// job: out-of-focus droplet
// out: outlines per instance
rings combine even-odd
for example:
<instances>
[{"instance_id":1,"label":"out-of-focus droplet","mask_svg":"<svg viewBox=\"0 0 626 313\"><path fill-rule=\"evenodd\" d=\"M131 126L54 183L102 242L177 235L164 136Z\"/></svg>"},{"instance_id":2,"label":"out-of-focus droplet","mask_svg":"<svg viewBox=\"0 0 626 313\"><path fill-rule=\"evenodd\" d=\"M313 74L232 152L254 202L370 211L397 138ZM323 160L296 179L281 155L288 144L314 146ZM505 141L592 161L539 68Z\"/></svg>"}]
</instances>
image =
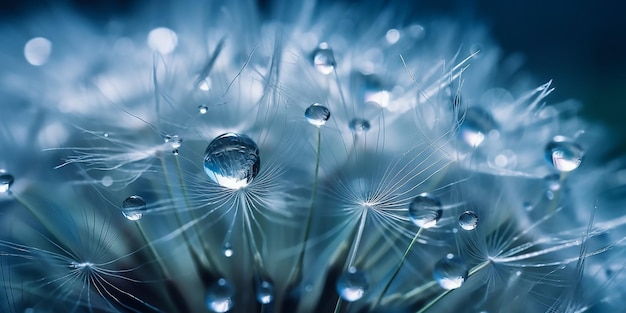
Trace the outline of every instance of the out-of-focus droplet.
<instances>
[{"instance_id":1,"label":"out-of-focus droplet","mask_svg":"<svg viewBox=\"0 0 626 313\"><path fill-rule=\"evenodd\" d=\"M497 130L498 126L490 113L479 107L469 107L460 118L461 124L460 123L459 134L460 138L471 147L478 147L485 139L488 134L493 130Z\"/></svg>"},{"instance_id":2,"label":"out-of-focus droplet","mask_svg":"<svg viewBox=\"0 0 626 313\"><path fill-rule=\"evenodd\" d=\"M441 287L447 290L456 289L462 286L468 275L468 267L464 261L458 256L452 254L448 254L438 262L437 262L433 270L433 278Z\"/></svg>"},{"instance_id":3,"label":"out-of-focus droplet","mask_svg":"<svg viewBox=\"0 0 626 313\"><path fill-rule=\"evenodd\" d=\"M553 165L556 170L563 172L570 172L578 168L581 164L584 153L582 147L572 140L563 136L556 136L545 146L545 156L548 162Z\"/></svg>"},{"instance_id":4,"label":"out-of-focus droplet","mask_svg":"<svg viewBox=\"0 0 626 313\"><path fill-rule=\"evenodd\" d=\"M477 227L478 221L478 215L473 211L464 211L459 217L459 226L465 230L469 231L473 230Z\"/></svg>"},{"instance_id":5,"label":"out-of-focus droplet","mask_svg":"<svg viewBox=\"0 0 626 313\"><path fill-rule=\"evenodd\" d=\"M31 65L38 66L44 65L48 60L52 50L52 43L48 39L41 37L35 37L30 40L25 44L24 49L24 55L26 59Z\"/></svg>"},{"instance_id":6,"label":"out-of-focus droplet","mask_svg":"<svg viewBox=\"0 0 626 313\"><path fill-rule=\"evenodd\" d=\"M401 34L400 33L397 29L389 29L387 32L385 37L388 43L390 44L394 44L398 42L400 38Z\"/></svg>"},{"instance_id":7,"label":"out-of-focus droplet","mask_svg":"<svg viewBox=\"0 0 626 313\"><path fill-rule=\"evenodd\" d=\"M428 193L422 193L413 199L409 205L408 214L411 221L420 228L431 228L435 226L442 215L443 211L440 200Z\"/></svg>"},{"instance_id":8,"label":"out-of-focus droplet","mask_svg":"<svg viewBox=\"0 0 626 313\"><path fill-rule=\"evenodd\" d=\"M363 272L360 271L353 267L351 267L339 277L336 284L336 288L338 293L342 299L349 302L353 302L361 299L369 287L367 280Z\"/></svg>"},{"instance_id":9,"label":"out-of-focus droplet","mask_svg":"<svg viewBox=\"0 0 626 313\"><path fill-rule=\"evenodd\" d=\"M260 167L260 163L259 150L255 142L249 137L243 134L227 133L215 138L207 147L205 151L204 162L204 169L209 178L219 185L231 189L239 189L247 186L258 174Z\"/></svg>"},{"instance_id":10,"label":"out-of-focus droplet","mask_svg":"<svg viewBox=\"0 0 626 313\"><path fill-rule=\"evenodd\" d=\"M547 174L543 179L547 190L553 191L557 191L561 189L561 175L559 174Z\"/></svg>"},{"instance_id":11,"label":"out-of-focus droplet","mask_svg":"<svg viewBox=\"0 0 626 313\"><path fill-rule=\"evenodd\" d=\"M164 55L169 54L174 51L177 46L178 42L178 38L176 32L168 28L161 27L151 30L147 39L148 46L152 49Z\"/></svg>"},{"instance_id":12,"label":"out-of-focus droplet","mask_svg":"<svg viewBox=\"0 0 626 313\"><path fill-rule=\"evenodd\" d=\"M208 106L204 105L200 105L199 107L198 105L198 109L199 113L203 115L207 113L208 111Z\"/></svg>"},{"instance_id":13,"label":"out-of-focus droplet","mask_svg":"<svg viewBox=\"0 0 626 313\"><path fill-rule=\"evenodd\" d=\"M133 195L125 199L122 205L122 213L127 220L136 221L141 219L146 210L146 204L145 200L141 197L137 195Z\"/></svg>"},{"instance_id":14,"label":"out-of-focus droplet","mask_svg":"<svg viewBox=\"0 0 626 313\"><path fill-rule=\"evenodd\" d=\"M222 252L224 255L224 256L229 258L233 256L234 252L232 246L233 245L229 242L225 242L222 248Z\"/></svg>"},{"instance_id":15,"label":"out-of-focus droplet","mask_svg":"<svg viewBox=\"0 0 626 313\"><path fill-rule=\"evenodd\" d=\"M6 173L0 173L0 193L5 193L9 191L14 181L14 177L10 174Z\"/></svg>"},{"instance_id":16,"label":"out-of-focus droplet","mask_svg":"<svg viewBox=\"0 0 626 313\"><path fill-rule=\"evenodd\" d=\"M353 133L358 134L362 134L368 132L371 127L370 123L366 119L355 118L350 121L349 126L349 127Z\"/></svg>"},{"instance_id":17,"label":"out-of-focus droplet","mask_svg":"<svg viewBox=\"0 0 626 313\"><path fill-rule=\"evenodd\" d=\"M305 117L309 123L318 127L322 126L329 120L330 116L330 110L326 107L318 103L314 103L308 107L305 111Z\"/></svg>"},{"instance_id":18,"label":"out-of-focus droplet","mask_svg":"<svg viewBox=\"0 0 626 313\"><path fill-rule=\"evenodd\" d=\"M203 79L198 83L198 88L203 91L207 91L211 89L212 83L211 79L208 77L207 77Z\"/></svg>"},{"instance_id":19,"label":"out-of-focus droplet","mask_svg":"<svg viewBox=\"0 0 626 313\"><path fill-rule=\"evenodd\" d=\"M383 83L377 75L371 74L365 75L364 73L361 77L362 81L361 90L363 98L364 103L372 103L384 108L388 106L390 102L391 96L390 92L386 89Z\"/></svg>"},{"instance_id":20,"label":"out-of-focus droplet","mask_svg":"<svg viewBox=\"0 0 626 313\"><path fill-rule=\"evenodd\" d=\"M313 59L312 61L315 68L322 74L327 75L333 72L336 66L336 62L334 57L334 53L332 49L328 47L328 44L322 43L313 53Z\"/></svg>"},{"instance_id":21,"label":"out-of-focus droplet","mask_svg":"<svg viewBox=\"0 0 626 313\"><path fill-rule=\"evenodd\" d=\"M211 285L207 288L206 297L206 306L211 312L222 313L230 311L233 308L234 304L235 289L230 282L223 278L220 278L219 280Z\"/></svg>"},{"instance_id":22,"label":"out-of-focus droplet","mask_svg":"<svg viewBox=\"0 0 626 313\"><path fill-rule=\"evenodd\" d=\"M272 282L265 280L259 281L256 287L256 297L258 302L262 304L267 304L271 303L274 299L274 295L275 291L274 286Z\"/></svg>"}]
</instances>

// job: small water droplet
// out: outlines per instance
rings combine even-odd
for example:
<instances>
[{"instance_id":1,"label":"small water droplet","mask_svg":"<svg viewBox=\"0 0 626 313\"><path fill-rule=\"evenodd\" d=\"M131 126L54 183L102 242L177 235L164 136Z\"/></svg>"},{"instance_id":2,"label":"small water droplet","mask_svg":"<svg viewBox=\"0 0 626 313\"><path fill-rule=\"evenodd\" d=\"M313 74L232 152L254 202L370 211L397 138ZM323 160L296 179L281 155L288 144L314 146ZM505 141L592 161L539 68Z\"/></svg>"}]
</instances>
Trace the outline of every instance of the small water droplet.
<instances>
[{"instance_id":1,"label":"small water droplet","mask_svg":"<svg viewBox=\"0 0 626 313\"><path fill-rule=\"evenodd\" d=\"M317 49L313 51L313 59L312 61L315 68L322 74L327 75L333 72L336 66L336 62L334 57L334 53L332 49L328 47L327 43L322 43Z\"/></svg>"},{"instance_id":2,"label":"small water droplet","mask_svg":"<svg viewBox=\"0 0 626 313\"><path fill-rule=\"evenodd\" d=\"M448 254L438 262L435 265L433 272L433 279L443 288L449 290L461 287L468 275L468 267L464 261L458 256L452 254Z\"/></svg>"},{"instance_id":3,"label":"small water droplet","mask_svg":"<svg viewBox=\"0 0 626 313\"><path fill-rule=\"evenodd\" d=\"M548 162L554 166L558 171L565 172L569 172L578 168L581 163L584 153L582 147L572 140L563 136L556 136L545 146L545 156Z\"/></svg>"},{"instance_id":4,"label":"small water droplet","mask_svg":"<svg viewBox=\"0 0 626 313\"><path fill-rule=\"evenodd\" d=\"M459 217L459 221L458 221L461 228L468 231L474 230L477 226L478 222L478 215L473 211L464 211Z\"/></svg>"},{"instance_id":5,"label":"small water droplet","mask_svg":"<svg viewBox=\"0 0 626 313\"><path fill-rule=\"evenodd\" d=\"M330 110L326 107L318 103L314 103L308 107L305 111L305 117L310 124L314 125L319 127L323 125L329 120L330 116Z\"/></svg>"},{"instance_id":6,"label":"small water droplet","mask_svg":"<svg viewBox=\"0 0 626 313\"><path fill-rule=\"evenodd\" d=\"M110 135L106 132L102 134L104 135L103 136L106 138L110 137L108 136Z\"/></svg>"},{"instance_id":7,"label":"small water droplet","mask_svg":"<svg viewBox=\"0 0 626 313\"><path fill-rule=\"evenodd\" d=\"M198 83L198 88L203 91L207 91L211 88L212 84L211 78L207 77L203 79Z\"/></svg>"},{"instance_id":8,"label":"small water droplet","mask_svg":"<svg viewBox=\"0 0 626 313\"><path fill-rule=\"evenodd\" d=\"M549 190L547 190L546 193L546 198L550 200L553 200L555 196L553 191Z\"/></svg>"},{"instance_id":9,"label":"small water droplet","mask_svg":"<svg viewBox=\"0 0 626 313\"><path fill-rule=\"evenodd\" d=\"M0 173L0 193L5 193L9 191L14 181L14 177L10 174L6 173Z\"/></svg>"},{"instance_id":10,"label":"small water droplet","mask_svg":"<svg viewBox=\"0 0 626 313\"><path fill-rule=\"evenodd\" d=\"M394 44L398 42L400 38L401 34L400 33L397 29L389 29L386 34L385 37L388 43L390 44Z\"/></svg>"},{"instance_id":11,"label":"small water droplet","mask_svg":"<svg viewBox=\"0 0 626 313\"><path fill-rule=\"evenodd\" d=\"M125 199L122 205L122 213L127 219L132 221L136 221L142 218L146 210L146 204L145 200L141 197L137 195L133 195Z\"/></svg>"},{"instance_id":12,"label":"small water droplet","mask_svg":"<svg viewBox=\"0 0 626 313\"><path fill-rule=\"evenodd\" d=\"M367 280L363 272L360 271L353 267L351 267L338 278L336 286L337 291L341 298L349 302L353 302L361 299L369 287Z\"/></svg>"},{"instance_id":13,"label":"small water droplet","mask_svg":"<svg viewBox=\"0 0 626 313\"><path fill-rule=\"evenodd\" d=\"M524 210L528 211L532 211L534 207L532 204L533 203L528 202L524 202L522 205L524 209Z\"/></svg>"},{"instance_id":14,"label":"small water droplet","mask_svg":"<svg viewBox=\"0 0 626 313\"><path fill-rule=\"evenodd\" d=\"M220 278L219 280L211 285L207 288L206 297L206 304L208 309L212 312L221 313L230 311L234 305L234 298L235 290L231 283L224 278Z\"/></svg>"},{"instance_id":15,"label":"small water droplet","mask_svg":"<svg viewBox=\"0 0 626 313\"><path fill-rule=\"evenodd\" d=\"M413 199L409 206L408 213L409 217L413 223L422 228L430 228L436 226L436 224L441 217L443 212L441 204L439 200L433 196L427 193L422 193Z\"/></svg>"},{"instance_id":16,"label":"small water droplet","mask_svg":"<svg viewBox=\"0 0 626 313\"><path fill-rule=\"evenodd\" d=\"M350 121L349 126L349 127L353 133L358 134L362 134L368 131L371 127L369 121L368 121L364 119L356 118Z\"/></svg>"},{"instance_id":17,"label":"small water droplet","mask_svg":"<svg viewBox=\"0 0 626 313\"><path fill-rule=\"evenodd\" d=\"M361 74L361 90L363 98L363 103L371 103L377 105L381 107L387 107L390 101L391 95L381 80L377 75L371 74Z\"/></svg>"},{"instance_id":18,"label":"small water droplet","mask_svg":"<svg viewBox=\"0 0 626 313\"><path fill-rule=\"evenodd\" d=\"M207 113L208 111L208 106L204 105L199 105L201 106L198 106L199 113L203 115Z\"/></svg>"},{"instance_id":19,"label":"small water droplet","mask_svg":"<svg viewBox=\"0 0 626 313\"><path fill-rule=\"evenodd\" d=\"M216 137L207 147L205 151L204 162L204 169L209 178L216 183L221 186L232 189L239 189L247 186L258 174L260 167L260 163L259 150L255 142L249 137L243 134L227 133Z\"/></svg>"},{"instance_id":20,"label":"small water droplet","mask_svg":"<svg viewBox=\"0 0 626 313\"><path fill-rule=\"evenodd\" d=\"M223 244L222 251L224 255L225 256L229 258L232 256L233 256L234 252L232 248L232 244L230 242L226 242Z\"/></svg>"},{"instance_id":21,"label":"small water droplet","mask_svg":"<svg viewBox=\"0 0 626 313\"><path fill-rule=\"evenodd\" d=\"M182 145L183 139L177 135L165 135L164 138L164 142L170 144L171 148L175 150L180 148Z\"/></svg>"},{"instance_id":22,"label":"small water droplet","mask_svg":"<svg viewBox=\"0 0 626 313\"><path fill-rule=\"evenodd\" d=\"M108 187L112 185L113 181L112 177L108 175L105 175L101 180L101 184L106 187Z\"/></svg>"},{"instance_id":23,"label":"small water droplet","mask_svg":"<svg viewBox=\"0 0 626 313\"><path fill-rule=\"evenodd\" d=\"M458 118L461 122L459 130L459 137L471 147L475 148L482 144L488 134L499 127L490 113L479 107L470 107Z\"/></svg>"},{"instance_id":24,"label":"small water droplet","mask_svg":"<svg viewBox=\"0 0 626 313\"><path fill-rule=\"evenodd\" d=\"M546 185L546 188L551 191L557 191L561 189L561 178L560 174L548 174L543 178Z\"/></svg>"},{"instance_id":25,"label":"small water droplet","mask_svg":"<svg viewBox=\"0 0 626 313\"><path fill-rule=\"evenodd\" d=\"M268 304L272 302L274 298L274 286L271 282L266 280L262 280L257 284L256 293L256 297L258 302L262 304Z\"/></svg>"}]
</instances>

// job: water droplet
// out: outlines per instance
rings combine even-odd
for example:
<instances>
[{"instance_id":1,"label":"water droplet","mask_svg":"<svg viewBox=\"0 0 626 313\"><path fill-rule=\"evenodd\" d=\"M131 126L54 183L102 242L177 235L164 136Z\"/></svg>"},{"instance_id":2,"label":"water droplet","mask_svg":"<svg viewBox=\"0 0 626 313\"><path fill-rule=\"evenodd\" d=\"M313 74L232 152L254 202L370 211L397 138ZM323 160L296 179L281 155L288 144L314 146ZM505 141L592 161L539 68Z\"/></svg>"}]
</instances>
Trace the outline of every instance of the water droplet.
<instances>
[{"instance_id":1,"label":"water droplet","mask_svg":"<svg viewBox=\"0 0 626 313\"><path fill-rule=\"evenodd\" d=\"M204 162L204 169L209 178L216 183L221 186L232 189L239 189L247 186L258 174L260 167L260 163L259 150L255 142L248 136L242 134L226 133L215 138L207 147L205 151Z\"/></svg>"},{"instance_id":2,"label":"water droplet","mask_svg":"<svg viewBox=\"0 0 626 313\"><path fill-rule=\"evenodd\" d=\"M170 144L171 148L175 150L180 148L184 139L181 138L177 135L165 135L164 138L164 142Z\"/></svg>"},{"instance_id":3,"label":"water droplet","mask_svg":"<svg viewBox=\"0 0 626 313\"><path fill-rule=\"evenodd\" d=\"M208 107L205 105L202 105L198 106L199 113L203 115L207 113L208 111Z\"/></svg>"},{"instance_id":4,"label":"water droplet","mask_svg":"<svg viewBox=\"0 0 626 313\"><path fill-rule=\"evenodd\" d=\"M108 175L105 175L101 180L101 184L106 187L108 187L112 185L113 181L112 177Z\"/></svg>"},{"instance_id":5,"label":"water droplet","mask_svg":"<svg viewBox=\"0 0 626 313\"><path fill-rule=\"evenodd\" d=\"M0 176L0 193L5 193L9 191L14 181L14 177L10 174L6 173L1 173Z\"/></svg>"},{"instance_id":6,"label":"water droplet","mask_svg":"<svg viewBox=\"0 0 626 313\"><path fill-rule=\"evenodd\" d=\"M439 200L433 196L427 193L422 193L413 199L409 206L408 212L410 220L419 227L424 228L430 228L436 226L436 224L441 217L443 212L441 204Z\"/></svg>"},{"instance_id":7,"label":"water droplet","mask_svg":"<svg viewBox=\"0 0 626 313\"><path fill-rule=\"evenodd\" d=\"M257 284L256 293L256 297L258 302L262 304L268 304L272 302L274 298L274 286L271 282L266 280L262 280Z\"/></svg>"},{"instance_id":8,"label":"water droplet","mask_svg":"<svg viewBox=\"0 0 626 313\"><path fill-rule=\"evenodd\" d=\"M148 46L153 50L157 51L162 54L166 55L174 51L176 47L178 42L178 38L176 33L172 30L168 28L161 27L151 30L147 39Z\"/></svg>"},{"instance_id":9,"label":"water droplet","mask_svg":"<svg viewBox=\"0 0 626 313\"><path fill-rule=\"evenodd\" d=\"M203 91L207 91L211 88L212 84L211 78L207 77L203 79L198 83L198 88Z\"/></svg>"},{"instance_id":10,"label":"water droplet","mask_svg":"<svg viewBox=\"0 0 626 313\"><path fill-rule=\"evenodd\" d=\"M528 211L532 211L534 207L532 203L528 202L524 202L522 205L524 209L524 210Z\"/></svg>"},{"instance_id":11,"label":"water droplet","mask_svg":"<svg viewBox=\"0 0 626 313\"><path fill-rule=\"evenodd\" d=\"M435 265L433 272L434 280L443 288L449 290L461 287L468 275L468 267L460 257L452 254L448 254Z\"/></svg>"},{"instance_id":12,"label":"water droplet","mask_svg":"<svg viewBox=\"0 0 626 313\"><path fill-rule=\"evenodd\" d=\"M474 230L477 226L478 222L478 215L473 211L464 211L459 217L459 221L458 221L461 228L468 231Z\"/></svg>"},{"instance_id":13,"label":"water droplet","mask_svg":"<svg viewBox=\"0 0 626 313\"><path fill-rule=\"evenodd\" d=\"M108 136L110 135L106 132L102 134L104 135L103 136L106 138L110 137Z\"/></svg>"},{"instance_id":14,"label":"water droplet","mask_svg":"<svg viewBox=\"0 0 626 313\"><path fill-rule=\"evenodd\" d=\"M141 197L136 195L134 195L125 199L122 205L122 213L128 220L135 221L140 220L143 216L146 210L146 204L145 200Z\"/></svg>"},{"instance_id":15,"label":"water droplet","mask_svg":"<svg viewBox=\"0 0 626 313\"><path fill-rule=\"evenodd\" d=\"M385 37L388 43L390 44L394 44L398 42L400 38L400 32L396 29L389 29L387 32Z\"/></svg>"},{"instance_id":16,"label":"water droplet","mask_svg":"<svg viewBox=\"0 0 626 313\"><path fill-rule=\"evenodd\" d=\"M219 280L208 287L206 294L206 304L208 309L212 312L222 313L230 311L234 305L234 295L235 291L233 286L225 278L220 278Z\"/></svg>"},{"instance_id":17,"label":"water droplet","mask_svg":"<svg viewBox=\"0 0 626 313\"><path fill-rule=\"evenodd\" d=\"M556 191L560 190L561 186L561 175L559 174L548 174L543 178L546 185L546 188L551 191Z\"/></svg>"},{"instance_id":18,"label":"water droplet","mask_svg":"<svg viewBox=\"0 0 626 313\"><path fill-rule=\"evenodd\" d=\"M45 64L48 60L51 53L52 47L52 43L48 39L41 37L35 37L30 40L25 44L24 49L24 55L28 63L35 66L40 66Z\"/></svg>"},{"instance_id":19,"label":"water droplet","mask_svg":"<svg viewBox=\"0 0 626 313\"><path fill-rule=\"evenodd\" d=\"M330 49L326 43L322 43L317 49L313 51L313 59L312 61L315 68L322 74L327 75L333 72L336 66L336 62L334 57L334 53L332 49Z\"/></svg>"},{"instance_id":20,"label":"water droplet","mask_svg":"<svg viewBox=\"0 0 626 313\"><path fill-rule=\"evenodd\" d=\"M364 103L371 103L377 105L381 107L387 107L390 101L391 95L384 85L380 78L376 75L371 74L361 76L362 81L361 90Z\"/></svg>"},{"instance_id":21,"label":"water droplet","mask_svg":"<svg viewBox=\"0 0 626 313\"><path fill-rule=\"evenodd\" d=\"M349 126L353 133L357 134L361 134L367 132L370 128L371 127L369 121L365 120L366 119L355 118L350 121Z\"/></svg>"},{"instance_id":22,"label":"water droplet","mask_svg":"<svg viewBox=\"0 0 626 313\"><path fill-rule=\"evenodd\" d=\"M498 128L497 124L490 113L479 107L470 107L459 117L461 124L460 123L459 134L460 138L470 146L475 148L479 146L490 132Z\"/></svg>"},{"instance_id":23,"label":"water droplet","mask_svg":"<svg viewBox=\"0 0 626 313\"><path fill-rule=\"evenodd\" d=\"M318 103L314 103L308 107L305 111L305 117L310 124L320 127L326 123L330 117L330 110L326 107Z\"/></svg>"},{"instance_id":24,"label":"water droplet","mask_svg":"<svg viewBox=\"0 0 626 313\"><path fill-rule=\"evenodd\" d=\"M361 299L369 287L369 285L364 274L360 271L353 267L352 267L345 272L338 278L336 286L337 291L341 298L349 302L353 302Z\"/></svg>"},{"instance_id":25,"label":"water droplet","mask_svg":"<svg viewBox=\"0 0 626 313\"><path fill-rule=\"evenodd\" d=\"M223 255L229 258L232 256L233 256L234 252L232 248L232 244L230 242L225 242L222 248Z\"/></svg>"},{"instance_id":26,"label":"water droplet","mask_svg":"<svg viewBox=\"0 0 626 313\"><path fill-rule=\"evenodd\" d=\"M569 172L578 168L581 163L584 151L580 145L568 138L563 136L556 136L545 146L545 156L548 162L554 166L558 170L562 172Z\"/></svg>"}]
</instances>

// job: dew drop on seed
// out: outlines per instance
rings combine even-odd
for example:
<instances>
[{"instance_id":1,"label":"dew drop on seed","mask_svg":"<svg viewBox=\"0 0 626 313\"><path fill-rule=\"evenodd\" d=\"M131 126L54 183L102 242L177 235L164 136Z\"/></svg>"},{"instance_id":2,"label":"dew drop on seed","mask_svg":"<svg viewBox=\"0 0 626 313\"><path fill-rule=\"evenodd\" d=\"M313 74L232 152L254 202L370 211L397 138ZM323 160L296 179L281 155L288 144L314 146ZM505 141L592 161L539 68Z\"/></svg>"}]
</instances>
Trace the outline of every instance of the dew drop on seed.
<instances>
[{"instance_id":1,"label":"dew drop on seed","mask_svg":"<svg viewBox=\"0 0 626 313\"><path fill-rule=\"evenodd\" d=\"M465 230L469 231L473 230L477 227L478 221L478 215L473 211L464 211L459 217L459 226Z\"/></svg>"},{"instance_id":2,"label":"dew drop on seed","mask_svg":"<svg viewBox=\"0 0 626 313\"><path fill-rule=\"evenodd\" d=\"M204 162L204 169L209 178L219 185L231 189L239 189L247 186L258 174L260 167L259 149L255 142L248 136L242 134L226 133L215 138L207 147L205 151Z\"/></svg>"},{"instance_id":3,"label":"dew drop on seed","mask_svg":"<svg viewBox=\"0 0 626 313\"><path fill-rule=\"evenodd\" d=\"M490 113L479 107L470 107L458 118L461 122L459 130L459 137L470 146L475 148L482 144L488 134L499 127Z\"/></svg>"},{"instance_id":4,"label":"dew drop on seed","mask_svg":"<svg viewBox=\"0 0 626 313\"><path fill-rule=\"evenodd\" d=\"M5 193L9 191L14 181L14 177L10 174L6 173L1 173L0 176L0 193Z\"/></svg>"},{"instance_id":5,"label":"dew drop on seed","mask_svg":"<svg viewBox=\"0 0 626 313\"><path fill-rule=\"evenodd\" d=\"M169 143L172 149L175 150L179 149L181 147L183 140L182 138L177 135L165 135L164 137L164 141L165 143Z\"/></svg>"},{"instance_id":6,"label":"dew drop on seed","mask_svg":"<svg viewBox=\"0 0 626 313\"><path fill-rule=\"evenodd\" d=\"M146 210L146 204L145 200L141 197L136 195L134 195L125 199L122 205L122 213L128 220L135 221L140 220L143 216Z\"/></svg>"},{"instance_id":7,"label":"dew drop on seed","mask_svg":"<svg viewBox=\"0 0 626 313\"><path fill-rule=\"evenodd\" d=\"M202 105L198 106L199 113L203 115L207 113L208 111L208 107L205 105Z\"/></svg>"},{"instance_id":8,"label":"dew drop on seed","mask_svg":"<svg viewBox=\"0 0 626 313\"><path fill-rule=\"evenodd\" d=\"M234 305L234 297L235 291L233 286L225 278L220 278L219 280L208 287L206 294L206 304L208 309L212 312L222 313L230 311Z\"/></svg>"},{"instance_id":9,"label":"dew drop on seed","mask_svg":"<svg viewBox=\"0 0 626 313\"><path fill-rule=\"evenodd\" d=\"M225 242L222 248L223 255L229 258L232 256L233 256L234 252L232 248L232 244L229 242Z\"/></svg>"},{"instance_id":10,"label":"dew drop on seed","mask_svg":"<svg viewBox=\"0 0 626 313\"><path fill-rule=\"evenodd\" d=\"M430 228L436 226L436 224L441 217L443 212L440 201L435 197L427 193L422 193L413 199L409 206L408 212L410 220L416 225L421 228Z\"/></svg>"},{"instance_id":11,"label":"dew drop on seed","mask_svg":"<svg viewBox=\"0 0 626 313\"><path fill-rule=\"evenodd\" d=\"M322 43L317 49L313 51L312 61L315 68L322 74L327 75L333 72L336 66L336 62L334 57L334 53L332 49L328 47L327 43Z\"/></svg>"},{"instance_id":12,"label":"dew drop on seed","mask_svg":"<svg viewBox=\"0 0 626 313\"><path fill-rule=\"evenodd\" d=\"M258 302L262 304L268 304L272 302L274 298L274 286L271 282L266 280L262 280L257 284L256 289L256 297Z\"/></svg>"},{"instance_id":13,"label":"dew drop on seed","mask_svg":"<svg viewBox=\"0 0 626 313\"><path fill-rule=\"evenodd\" d=\"M368 131L371 127L369 121L368 121L364 119L356 118L350 121L349 126L349 127L353 133L358 134L362 134Z\"/></svg>"},{"instance_id":14,"label":"dew drop on seed","mask_svg":"<svg viewBox=\"0 0 626 313\"><path fill-rule=\"evenodd\" d=\"M543 179L545 183L547 190L552 191L557 191L561 189L561 179L560 174L547 174Z\"/></svg>"},{"instance_id":15,"label":"dew drop on seed","mask_svg":"<svg viewBox=\"0 0 626 313\"><path fill-rule=\"evenodd\" d=\"M362 298L364 294L367 290L369 286L364 273L360 271L353 267L351 267L338 278L336 286L338 293L342 299L349 302L353 302L358 300Z\"/></svg>"},{"instance_id":16,"label":"dew drop on seed","mask_svg":"<svg viewBox=\"0 0 626 313\"><path fill-rule=\"evenodd\" d=\"M464 261L460 257L450 253L435 264L433 271L433 278L441 287L447 290L455 289L461 287L468 275L468 267Z\"/></svg>"},{"instance_id":17,"label":"dew drop on seed","mask_svg":"<svg viewBox=\"0 0 626 313\"><path fill-rule=\"evenodd\" d=\"M318 103L314 103L308 107L305 111L305 117L309 123L313 125L318 127L322 126L329 120L330 116L330 110L326 107Z\"/></svg>"},{"instance_id":18,"label":"dew drop on seed","mask_svg":"<svg viewBox=\"0 0 626 313\"><path fill-rule=\"evenodd\" d=\"M563 172L569 172L578 168L581 163L584 153L584 151L580 145L568 138L563 136L556 136L545 146L545 156L548 162L553 165L556 170Z\"/></svg>"}]
</instances>

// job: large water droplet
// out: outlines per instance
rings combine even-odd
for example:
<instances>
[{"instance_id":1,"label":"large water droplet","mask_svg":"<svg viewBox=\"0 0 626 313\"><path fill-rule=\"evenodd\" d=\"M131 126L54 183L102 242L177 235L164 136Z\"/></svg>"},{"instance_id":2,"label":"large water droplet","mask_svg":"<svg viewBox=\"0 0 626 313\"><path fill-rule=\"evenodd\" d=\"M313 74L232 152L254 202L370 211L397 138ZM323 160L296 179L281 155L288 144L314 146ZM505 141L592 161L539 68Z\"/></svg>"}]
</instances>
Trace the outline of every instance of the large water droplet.
<instances>
[{"instance_id":1,"label":"large water droplet","mask_svg":"<svg viewBox=\"0 0 626 313\"><path fill-rule=\"evenodd\" d=\"M578 168L581 163L584 152L581 146L569 138L562 136L556 136L545 146L545 156L548 162L554 166L558 170L562 172L569 172Z\"/></svg>"},{"instance_id":2,"label":"large water droplet","mask_svg":"<svg viewBox=\"0 0 626 313\"><path fill-rule=\"evenodd\" d=\"M441 217L443 212L440 201L435 197L427 193L422 193L413 199L409 206L408 213L409 217L413 223L422 228L430 228L436 226L436 224Z\"/></svg>"},{"instance_id":3,"label":"large water droplet","mask_svg":"<svg viewBox=\"0 0 626 313\"><path fill-rule=\"evenodd\" d=\"M351 267L338 278L336 286L338 293L342 299L349 302L353 302L361 299L369 287L367 280L363 272L360 271L353 267Z\"/></svg>"},{"instance_id":4,"label":"large water droplet","mask_svg":"<svg viewBox=\"0 0 626 313\"><path fill-rule=\"evenodd\" d=\"M330 110L326 107L318 103L314 103L308 107L305 111L305 117L310 124L320 127L326 123L330 117Z\"/></svg>"},{"instance_id":5,"label":"large water droplet","mask_svg":"<svg viewBox=\"0 0 626 313\"><path fill-rule=\"evenodd\" d=\"M0 193L5 193L9 191L14 181L14 177L10 174L6 173L0 173Z\"/></svg>"},{"instance_id":6,"label":"large water droplet","mask_svg":"<svg viewBox=\"0 0 626 313\"><path fill-rule=\"evenodd\" d=\"M333 72L335 68L336 64L333 51L326 43L322 43L313 53L313 59L312 61L315 68L322 74L327 75Z\"/></svg>"},{"instance_id":7,"label":"large water droplet","mask_svg":"<svg viewBox=\"0 0 626 313\"><path fill-rule=\"evenodd\" d=\"M215 138L207 147L205 151L204 162L204 168L206 173L210 179L219 185L231 189L239 189L247 186L258 174L260 167L260 163L259 150L255 142L247 136L242 134L226 133Z\"/></svg>"},{"instance_id":8,"label":"large water droplet","mask_svg":"<svg viewBox=\"0 0 626 313\"><path fill-rule=\"evenodd\" d=\"M230 311L234 305L234 298L235 290L231 283L224 278L220 278L219 280L208 287L206 294L206 304L208 309L212 312L222 313Z\"/></svg>"},{"instance_id":9,"label":"large water droplet","mask_svg":"<svg viewBox=\"0 0 626 313\"><path fill-rule=\"evenodd\" d=\"M478 222L478 215L473 211L464 211L459 217L459 221L458 221L461 228L468 231L474 230L477 226Z\"/></svg>"},{"instance_id":10,"label":"large water droplet","mask_svg":"<svg viewBox=\"0 0 626 313\"><path fill-rule=\"evenodd\" d=\"M368 131L371 127L369 121L365 120L366 119L355 118L350 121L349 126L349 127L353 133L358 134L362 134Z\"/></svg>"},{"instance_id":11,"label":"large water droplet","mask_svg":"<svg viewBox=\"0 0 626 313\"><path fill-rule=\"evenodd\" d=\"M471 147L478 147L485 139L490 132L498 128L497 124L490 113L479 107L469 107L460 118L461 122L459 130L459 137Z\"/></svg>"},{"instance_id":12,"label":"large water droplet","mask_svg":"<svg viewBox=\"0 0 626 313\"><path fill-rule=\"evenodd\" d=\"M271 282L266 280L262 280L257 284L256 289L256 297L258 302L262 304L268 304L272 302L274 298L274 286Z\"/></svg>"},{"instance_id":13,"label":"large water droplet","mask_svg":"<svg viewBox=\"0 0 626 313\"><path fill-rule=\"evenodd\" d=\"M468 275L468 267L464 261L458 256L451 254L447 254L444 258L437 262L434 268L433 273L434 280L443 288L449 290L461 287Z\"/></svg>"},{"instance_id":14,"label":"large water droplet","mask_svg":"<svg viewBox=\"0 0 626 313\"><path fill-rule=\"evenodd\" d=\"M125 199L122 205L122 213L128 220L135 221L140 220L143 216L146 210L146 204L145 200L141 197L136 195L134 195Z\"/></svg>"}]
</instances>

